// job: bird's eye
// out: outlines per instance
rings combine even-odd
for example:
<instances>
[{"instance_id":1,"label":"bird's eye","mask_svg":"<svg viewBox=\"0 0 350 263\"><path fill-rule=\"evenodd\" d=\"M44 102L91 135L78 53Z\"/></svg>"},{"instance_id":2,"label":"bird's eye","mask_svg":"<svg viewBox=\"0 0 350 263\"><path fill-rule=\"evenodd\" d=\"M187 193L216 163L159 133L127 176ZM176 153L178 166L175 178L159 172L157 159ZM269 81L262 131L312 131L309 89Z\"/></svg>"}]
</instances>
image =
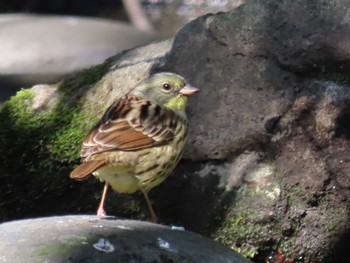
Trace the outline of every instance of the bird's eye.
<instances>
[{"instance_id":1,"label":"bird's eye","mask_svg":"<svg viewBox=\"0 0 350 263\"><path fill-rule=\"evenodd\" d=\"M165 84L164 83L162 87L164 91L170 91L172 88L170 84L166 83Z\"/></svg>"}]
</instances>

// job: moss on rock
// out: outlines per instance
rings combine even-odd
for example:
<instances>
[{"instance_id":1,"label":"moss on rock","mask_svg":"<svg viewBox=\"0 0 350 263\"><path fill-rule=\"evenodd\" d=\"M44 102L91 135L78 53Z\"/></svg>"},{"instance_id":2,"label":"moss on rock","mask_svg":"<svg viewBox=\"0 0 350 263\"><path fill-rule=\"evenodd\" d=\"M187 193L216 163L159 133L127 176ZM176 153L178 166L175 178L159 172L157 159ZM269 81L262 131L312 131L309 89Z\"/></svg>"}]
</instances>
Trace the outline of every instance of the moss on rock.
<instances>
[{"instance_id":1,"label":"moss on rock","mask_svg":"<svg viewBox=\"0 0 350 263\"><path fill-rule=\"evenodd\" d=\"M271 184L262 188L258 188L246 186L237 192L237 196L233 205L227 210L226 214L214 236L219 241L240 253L245 257L252 258L258 254L260 250L268 247L272 244L271 240L279 240L281 236L271 222L275 222L275 226L279 224L279 218L272 211L273 204L279 195L280 191L278 185ZM270 234L274 232L274 236Z\"/></svg>"},{"instance_id":2,"label":"moss on rock","mask_svg":"<svg viewBox=\"0 0 350 263\"><path fill-rule=\"evenodd\" d=\"M69 179L69 173L72 168L79 160L81 142L86 133L96 122L98 117L92 113L81 111L82 97L73 96L75 90L87 85L93 85L107 72L110 66L110 61L93 68L89 69L68 80L61 83L56 91L58 98L49 111L33 110L33 103L35 95L32 89L25 89L20 91L3 105L0 112L0 153L4 162L0 169L2 190L0 194L0 199L4 200L1 204L0 221L27 216L63 210L64 202L56 203L61 208L55 207L55 199L76 198L80 197L79 193L73 193L76 186L75 182ZM48 201L49 207L45 207L39 203ZM92 198L83 198L87 201Z\"/></svg>"}]
</instances>

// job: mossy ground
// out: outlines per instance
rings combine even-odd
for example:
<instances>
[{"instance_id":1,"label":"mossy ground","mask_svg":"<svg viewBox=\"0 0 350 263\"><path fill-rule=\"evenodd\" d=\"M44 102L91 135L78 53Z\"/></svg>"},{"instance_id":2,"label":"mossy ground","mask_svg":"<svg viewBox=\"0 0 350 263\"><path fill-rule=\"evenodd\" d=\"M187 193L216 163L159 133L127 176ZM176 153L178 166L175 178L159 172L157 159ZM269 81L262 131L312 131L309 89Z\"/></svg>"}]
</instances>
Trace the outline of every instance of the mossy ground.
<instances>
[{"instance_id":1,"label":"mossy ground","mask_svg":"<svg viewBox=\"0 0 350 263\"><path fill-rule=\"evenodd\" d=\"M223 218L218 221L218 229L211 235L218 241L232 248L246 257L250 258L255 262L311 262L320 262L327 254L325 247L331 247L335 245L333 242L345 226L341 223L347 212L345 207L334 206L328 207L331 200L324 200L326 196L314 196L297 184L292 186L284 182L282 177L273 184L259 190L253 187L244 187L237 192L235 202L227 209ZM314 218L316 209L320 209L322 217ZM275 201L269 200L273 192L277 193ZM277 192L273 189L279 189Z\"/></svg>"},{"instance_id":2,"label":"mossy ground","mask_svg":"<svg viewBox=\"0 0 350 263\"><path fill-rule=\"evenodd\" d=\"M82 72L74 77L62 82L58 90L59 98L51 109L47 111L36 111L31 108L35 94L31 89L25 89L20 91L3 105L0 112L0 154L3 162L0 168L0 222L13 219L72 213L94 213L98 203L102 183L92 177L83 183L74 181L69 178L70 171L80 162L80 151L81 143L86 133L96 122L98 118L95 114L103 111L97 109L93 112L85 112L81 110L84 100L84 94L74 95L83 86L92 86L99 81L110 68L110 61ZM121 206L122 211L136 211L135 202L130 207Z\"/></svg>"},{"instance_id":3,"label":"mossy ground","mask_svg":"<svg viewBox=\"0 0 350 263\"><path fill-rule=\"evenodd\" d=\"M270 248L271 244L272 244L281 238L281 233L276 234L276 229L274 229L274 224L278 225L280 221L278 217L272 215L273 207L269 210L266 206L272 205L270 194L278 189L276 185L271 185L263 189L258 190L254 187L244 187L236 194L235 204L228 208L225 215L222 219L218 229L214 234L215 239L237 251L246 257L251 258L255 257L262 249ZM270 213L266 213L267 210L271 211ZM261 210L257 208L261 206ZM270 234L274 232L274 236Z\"/></svg>"}]
</instances>

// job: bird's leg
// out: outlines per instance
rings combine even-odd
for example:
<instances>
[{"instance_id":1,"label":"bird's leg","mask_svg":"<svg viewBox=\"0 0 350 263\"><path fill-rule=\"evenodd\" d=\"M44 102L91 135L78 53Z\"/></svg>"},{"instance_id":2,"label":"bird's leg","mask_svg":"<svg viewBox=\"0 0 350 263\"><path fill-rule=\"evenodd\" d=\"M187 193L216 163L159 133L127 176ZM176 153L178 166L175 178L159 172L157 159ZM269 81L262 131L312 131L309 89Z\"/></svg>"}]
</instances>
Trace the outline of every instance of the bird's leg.
<instances>
[{"instance_id":1,"label":"bird's leg","mask_svg":"<svg viewBox=\"0 0 350 263\"><path fill-rule=\"evenodd\" d=\"M97 216L101 217L105 217L106 215L106 213L104 209L104 204L108 188L108 183L106 182L104 186L104 187L101 200L100 204L97 211Z\"/></svg>"},{"instance_id":2,"label":"bird's leg","mask_svg":"<svg viewBox=\"0 0 350 263\"><path fill-rule=\"evenodd\" d=\"M148 197L148 195L146 191L142 188L140 189L144 195L145 198L151 215L151 222L153 223L157 223L158 220L151 203Z\"/></svg>"}]
</instances>

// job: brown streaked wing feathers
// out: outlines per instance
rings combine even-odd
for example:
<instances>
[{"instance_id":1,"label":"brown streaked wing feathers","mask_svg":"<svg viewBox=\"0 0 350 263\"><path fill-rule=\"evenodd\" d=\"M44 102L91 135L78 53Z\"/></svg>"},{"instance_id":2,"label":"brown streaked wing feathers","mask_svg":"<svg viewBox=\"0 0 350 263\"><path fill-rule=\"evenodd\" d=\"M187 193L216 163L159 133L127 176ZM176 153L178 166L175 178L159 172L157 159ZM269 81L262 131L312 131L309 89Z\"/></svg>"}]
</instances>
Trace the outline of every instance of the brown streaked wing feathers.
<instances>
[{"instance_id":1,"label":"brown streaked wing feathers","mask_svg":"<svg viewBox=\"0 0 350 263\"><path fill-rule=\"evenodd\" d=\"M123 150L134 150L145 147L153 145L155 141L151 138L139 131L134 130L129 126L129 130L122 130L116 129L115 131L105 132L101 133L101 132L96 133L94 137L95 141L103 143L104 147L110 147ZM119 125L114 125L117 126Z\"/></svg>"},{"instance_id":2,"label":"brown streaked wing feathers","mask_svg":"<svg viewBox=\"0 0 350 263\"><path fill-rule=\"evenodd\" d=\"M129 112L134 117L139 117L139 107L146 103L154 104L131 95L127 95L109 108L101 120L92 131L88 134L84 140L81 155L84 158L96 154L109 151L121 150L122 151L134 151L151 147L162 145L173 139L174 134L173 130L168 127L166 122L167 118L172 117L174 113L167 109L162 109L160 114L143 119L135 124L128 120L127 116ZM152 130L152 133L146 132Z\"/></svg>"},{"instance_id":3,"label":"brown streaked wing feathers","mask_svg":"<svg viewBox=\"0 0 350 263\"><path fill-rule=\"evenodd\" d=\"M70 177L75 179L80 180L84 179L92 173L103 166L107 162L104 160L93 160L85 162L84 162L81 164L71 172Z\"/></svg>"}]
</instances>

